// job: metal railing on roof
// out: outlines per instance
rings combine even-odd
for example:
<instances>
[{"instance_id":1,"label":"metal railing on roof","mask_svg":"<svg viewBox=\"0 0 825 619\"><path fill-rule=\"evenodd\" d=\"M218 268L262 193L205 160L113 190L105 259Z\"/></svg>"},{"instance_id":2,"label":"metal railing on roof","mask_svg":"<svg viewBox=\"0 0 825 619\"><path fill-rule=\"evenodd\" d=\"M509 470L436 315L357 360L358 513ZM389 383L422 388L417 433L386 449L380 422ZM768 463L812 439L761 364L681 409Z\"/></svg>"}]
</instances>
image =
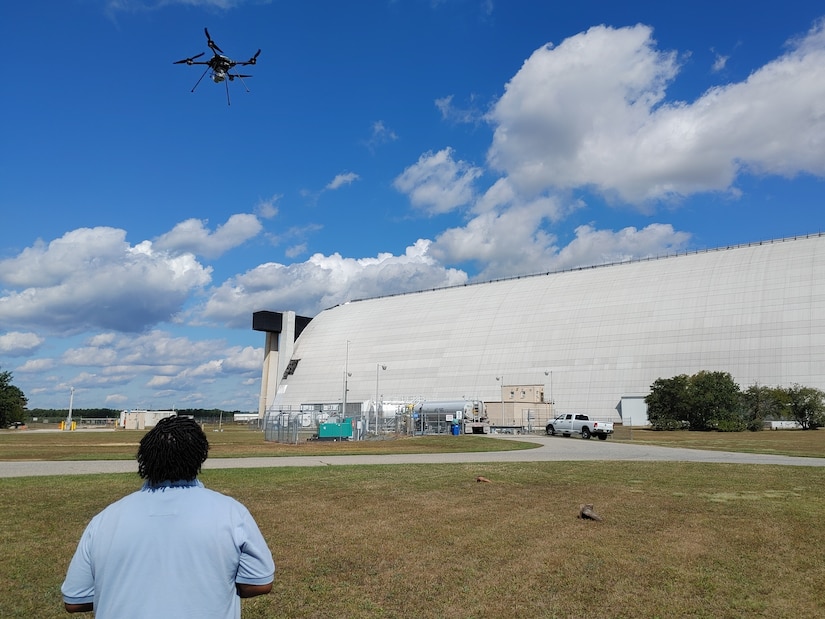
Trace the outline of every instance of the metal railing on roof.
<instances>
[{"instance_id":1,"label":"metal railing on roof","mask_svg":"<svg viewBox=\"0 0 825 619\"><path fill-rule=\"evenodd\" d=\"M508 281L579 271L665 259L706 253L727 251L737 249L822 237L825 233L819 232L804 235L744 243L713 248L679 251L662 255L658 254L635 258L589 265L583 265L544 272L484 280L404 292L355 299L331 306L329 309L350 303L430 292Z\"/></svg>"}]
</instances>

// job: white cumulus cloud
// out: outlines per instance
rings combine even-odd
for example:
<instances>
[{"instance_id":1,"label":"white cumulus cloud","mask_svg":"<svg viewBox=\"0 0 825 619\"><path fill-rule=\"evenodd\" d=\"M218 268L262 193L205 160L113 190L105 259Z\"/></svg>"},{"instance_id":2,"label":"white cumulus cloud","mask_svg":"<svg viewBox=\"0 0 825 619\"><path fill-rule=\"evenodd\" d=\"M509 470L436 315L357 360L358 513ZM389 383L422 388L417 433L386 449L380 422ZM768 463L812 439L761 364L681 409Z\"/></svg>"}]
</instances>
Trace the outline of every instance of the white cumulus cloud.
<instances>
[{"instance_id":1,"label":"white cumulus cloud","mask_svg":"<svg viewBox=\"0 0 825 619\"><path fill-rule=\"evenodd\" d=\"M224 225L220 225L213 233L206 228L206 221L195 219L189 219L178 224L170 231L157 238L154 243L154 247L159 250L165 250L176 253L186 252L210 258L216 258L256 236L262 229L262 225L256 216L251 214L233 214ZM263 206L264 212L268 214L272 212L271 207Z\"/></svg>"},{"instance_id":2,"label":"white cumulus cloud","mask_svg":"<svg viewBox=\"0 0 825 619\"><path fill-rule=\"evenodd\" d=\"M360 178L358 174L350 172L337 175L335 177L326 187L326 189L331 190L335 190L345 185L351 184Z\"/></svg>"},{"instance_id":3,"label":"white cumulus cloud","mask_svg":"<svg viewBox=\"0 0 825 619\"><path fill-rule=\"evenodd\" d=\"M210 281L210 269L199 264L190 253L173 256L166 252L155 250L148 241L132 247L125 239L125 231L106 227L75 229L47 244L41 241L12 258L0 261L0 278L9 288L0 293L0 323L19 326L36 325L41 329L69 332L97 329L135 332L161 321L169 320L178 312L193 291L202 287Z\"/></svg>"},{"instance_id":4,"label":"white cumulus cloud","mask_svg":"<svg viewBox=\"0 0 825 619\"><path fill-rule=\"evenodd\" d=\"M395 188L408 195L412 205L431 214L446 213L471 202L475 195L473 184L482 174L482 169L471 165L463 161L454 161L452 148L446 148L434 153L430 152L423 154L416 163L408 167L394 181Z\"/></svg>"},{"instance_id":5,"label":"white cumulus cloud","mask_svg":"<svg viewBox=\"0 0 825 619\"><path fill-rule=\"evenodd\" d=\"M54 368L56 364L54 359L50 358L42 358L40 359L33 359L26 361L23 365L16 368L16 371L22 373L38 373L48 371Z\"/></svg>"},{"instance_id":6,"label":"white cumulus cloud","mask_svg":"<svg viewBox=\"0 0 825 619\"><path fill-rule=\"evenodd\" d=\"M488 117L496 129L488 155L489 164L509 178L527 196L552 189L590 187L606 196L637 204L700 192L735 191L735 179L743 172L791 176L803 172L825 175L825 35L821 21L784 55L753 72L744 82L713 88L693 102L665 102L666 88L676 78L679 69L676 53L658 50L650 27L641 25L617 29L599 26L564 40L558 47L546 46L535 51L509 83Z\"/></svg>"},{"instance_id":7,"label":"white cumulus cloud","mask_svg":"<svg viewBox=\"0 0 825 619\"><path fill-rule=\"evenodd\" d=\"M0 335L0 354L11 356L20 356L27 355L38 349L46 339L37 334L30 332L21 332L13 331Z\"/></svg>"},{"instance_id":8,"label":"white cumulus cloud","mask_svg":"<svg viewBox=\"0 0 825 619\"><path fill-rule=\"evenodd\" d=\"M306 262L287 265L272 263L263 264L228 280L211 291L211 296L202 310L203 318L236 326L248 325L252 312L263 309L292 309L306 315L313 315L323 309L354 299L465 283L468 277L462 271L441 266L429 254L430 242L422 240L407 248L404 255L379 254L376 258L351 259L335 254L330 255L314 254Z\"/></svg>"}]
</instances>

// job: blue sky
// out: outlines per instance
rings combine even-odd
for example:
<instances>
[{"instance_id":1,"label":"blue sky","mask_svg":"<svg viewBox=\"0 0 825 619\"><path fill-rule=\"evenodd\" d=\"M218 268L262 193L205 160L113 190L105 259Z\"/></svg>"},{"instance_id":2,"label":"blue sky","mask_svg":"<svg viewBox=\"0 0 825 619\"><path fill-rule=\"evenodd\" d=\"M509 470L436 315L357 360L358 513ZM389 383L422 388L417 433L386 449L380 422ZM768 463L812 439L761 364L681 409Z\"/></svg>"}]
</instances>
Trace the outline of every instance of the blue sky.
<instances>
[{"instance_id":1,"label":"blue sky","mask_svg":"<svg viewBox=\"0 0 825 619\"><path fill-rule=\"evenodd\" d=\"M519 0L379 0L361 2L251 0L55 0L1 4L0 30L7 66L0 93L5 122L0 152L0 369L10 371L33 407L66 408L74 388L74 407L257 409L264 335L251 330L252 311L293 310L307 316L350 299L821 232L825 165L825 11L811 2L643 2L583 1L565 4ZM223 86L206 78L190 93L204 67L172 64L207 49L204 26L228 57L245 61L260 47L258 64L242 70L254 77L230 83L231 107Z\"/></svg>"}]
</instances>

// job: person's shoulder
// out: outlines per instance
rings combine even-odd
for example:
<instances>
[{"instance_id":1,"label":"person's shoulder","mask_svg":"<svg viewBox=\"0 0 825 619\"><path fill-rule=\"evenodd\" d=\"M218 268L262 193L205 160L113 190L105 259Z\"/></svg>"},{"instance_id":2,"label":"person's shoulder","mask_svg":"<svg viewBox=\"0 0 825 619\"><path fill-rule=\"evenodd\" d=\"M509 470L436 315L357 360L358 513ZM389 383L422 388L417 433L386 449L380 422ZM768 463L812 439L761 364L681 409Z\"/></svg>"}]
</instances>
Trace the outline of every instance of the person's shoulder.
<instances>
[{"instance_id":1,"label":"person's shoulder","mask_svg":"<svg viewBox=\"0 0 825 619\"><path fill-rule=\"evenodd\" d=\"M108 510L113 511L122 508L135 501L140 500L142 493L141 489L137 489L110 503L103 511L104 512Z\"/></svg>"},{"instance_id":2,"label":"person's shoulder","mask_svg":"<svg viewBox=\"0 0 825 619\"><path fill-rule=\"evenodd\" d=\"M206 493L205 495L208 499L216 504L222 504L229 508L240 509L247 512L247 508L238 500L231 496L215 490L210 489L202 486L199 491Z\"/></svg>"},{"instance_id":3,"label":"person's shoulder","mask_svg":"<svg viewBox=\"0 0 825 619\"><path fill-rule=\"evenodd\" d=\"M230 503L240 503L236 499L227 494L208 488L204 486L201 486L200 491L205 493L211 498L216 501L224 501Z\"/></svg>"},{"instance_id":4,"label":"person's shoulder","mask_svg":"<svg viewBox=\"0 0 825 619\"><path fill-rule=\"evenodd\" d=\"M124 510L128 510L135 500L139 500L140 495L141 493L138 489L114 501L106 506L93 517L92 522L99 522L104 519L116 515Z\"/></svg>"}]
</instances>

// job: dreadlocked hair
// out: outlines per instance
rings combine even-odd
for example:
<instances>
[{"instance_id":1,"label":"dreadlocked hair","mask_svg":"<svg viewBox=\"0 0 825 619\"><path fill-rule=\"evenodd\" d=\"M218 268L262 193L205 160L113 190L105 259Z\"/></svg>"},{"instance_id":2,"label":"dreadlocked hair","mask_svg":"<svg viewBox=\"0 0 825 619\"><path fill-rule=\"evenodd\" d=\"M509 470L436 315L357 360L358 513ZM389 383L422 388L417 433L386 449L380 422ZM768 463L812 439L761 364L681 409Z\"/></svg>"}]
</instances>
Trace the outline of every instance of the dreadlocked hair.
<instances>
[{"instance_id":1,"label":"dreadlocked hair","mask_svg":"<svg viewBox=\"0 0 825 619\"><path fill-rule=\"evenodd\" d=\"M207 456L209 447L207 438L200 426L191 418L174 415L162 419L141 439L137 454L138 470L140 477L147 480L150 485L158 485L165 481L194 480Z\"/></svg>"}]
</instances>

